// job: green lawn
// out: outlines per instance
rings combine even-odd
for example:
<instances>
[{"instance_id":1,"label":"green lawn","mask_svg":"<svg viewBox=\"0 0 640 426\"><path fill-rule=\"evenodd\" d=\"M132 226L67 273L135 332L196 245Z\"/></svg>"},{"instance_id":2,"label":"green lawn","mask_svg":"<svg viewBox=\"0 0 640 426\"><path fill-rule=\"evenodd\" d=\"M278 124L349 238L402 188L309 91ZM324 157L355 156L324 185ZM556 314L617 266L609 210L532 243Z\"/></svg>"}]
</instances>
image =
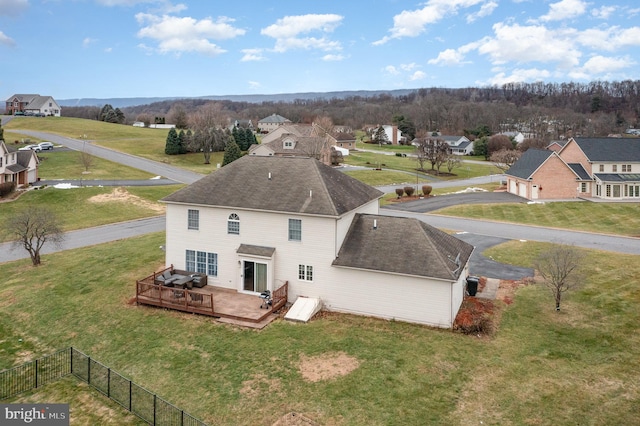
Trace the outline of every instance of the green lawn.
<instances>
[{"instance_id":1,"label":"green lawn","mask_svg":"<svg viewBox=\"0 0 640 426\"><path fill-rule=\"evenodd\" d=\"M110 196L118 188L112 187L86 187L70 189L57 189L53 187L37 190L31 190L21 196L15 201L3 203L0 209L0 223L4 223L6 219L21 210L30 206L45 205L55 213L60 220L64 231L80 229L112 223L149 217L164 214L164 205L157 202L158 200L182 187L182 185L170 185L167 186L129 187L125 190L129 197L103 201L99 199ZM8 236L0 234L0 241L8 241Z\"/></svg>"},{"instance_id":2,"label":"green lawn","mask_svg":"<svg viewBox=\"0 0 640 426\"><path fill-rule=\"evenodd\" d=\"M203 154L199 153L171 156L165 154L164 150L168 133L168 129L158 129L142 128L90 120L66 117L47 117L43 118L25 117L24 118L11 120L4 128L6 133L12 136L24 137L15 131L21 129L48 132L72 138L90 141L95 144L119 151L183 168L199 173L206 174L216 169L217 165L222 163L223 153L213 153L209 164L205 166Z\"/></svg>"},{"instance_id":3,"label":"green lawn","mask_svg":"<svg viewBox=\"0 0 640 426\"><path fill-rule=\"evenodd\" d=\"M41 160L38 171L38 175L42 180L63 179L81 179L85 180L100 179L105 179L109 180L118 179L148 179L155 176L149 173L117 163L109 161L96 157L92 157L92 162L88 169L85 168L80 159L81 153L76 151L58 151L54 150L41 152L37 155Z\"/></svg>"},{"instance_id":4,"label":"green lawn","mask_svg":"<svg viewBox=\"0 0 640 426\"><path fill-rule=\"evenodd\" d=\"M548 227L569 229L640 237L640 203L606 203L584 202L548 202L543 204L488 204L460 205L438 210L438 214L480 219L501 221Z\"/></svg>"},{"instance_id":5,"label":"green lawn","mask_svg":"<svg viewBox=\"0 0 640 426\"><path fill-rule=\"evenodd\" d=\"M503 306L502 321L494 338L480 338L410 324L346 315L324 315L305 325L278 320L259 332L218 324L209 318L129 304L134 294L134 281L163 264L163 233L45 256L43 265L34 269L27 260L0 265L0 344L0 370L72 345L211 425L269 425L288 412L300 412L322 424L366 425L575 424L635 424L640 406L640 362L640 337L636 331L640 316L640 289L637 284L640 268L639 257L589 251L584 289L568 294L560 312L555 312L553 300L542 287L530 286L518 290L513 304ZM344 353L357 363L357 368L347 375L313 382L304 379L299 368L302 359ZM71 384L55 384L16 400L70 402L80 425L95 421L84 405L96 406L94 390L90 398L71 394ZM529 267L533 256L548 245L512 242L490 251L491 256ZM105 402L106 409L118 410Z\"/></svg>"}]
</instances>

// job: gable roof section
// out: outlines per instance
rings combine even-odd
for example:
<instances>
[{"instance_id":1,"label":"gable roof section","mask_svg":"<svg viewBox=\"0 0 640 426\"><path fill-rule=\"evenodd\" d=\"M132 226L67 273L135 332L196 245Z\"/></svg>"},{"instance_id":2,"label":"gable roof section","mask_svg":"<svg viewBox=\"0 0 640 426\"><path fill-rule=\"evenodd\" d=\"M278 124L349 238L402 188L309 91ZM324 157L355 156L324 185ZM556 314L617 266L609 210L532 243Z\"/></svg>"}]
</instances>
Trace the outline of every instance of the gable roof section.
<instances>
[{"instance_id":1,"label":"gable roof section","mask_svg":"<svg viewBox=\"0 0 640 426\"><path fill-rule=\"evenodd\" d=\"M590 162L640 162L640 138L572 138L580 148Z\"/></svg>"},{"instance_id":2,"label":"gable roof section","mask_svg":"<svg viewBox=\"0 0 640 426\"><path fill-rule=\"evenodd\" d=\"M529 179L533 174L550 156L555 154L555 152L550 150L544 150L531 148L526 151L521 156L505 173L512 176L524 179Z\"/></svg>"},{"instance_id":3,"label":"gable roof section","mask_svg":"<svg viewBox=\"0 0 640 426\"><path fill-rule=\"evenodd\" d=\"M292 121L275 113L270 116L264 118L258 121L258 123L289 123Z\"/></svg>"},{"instance_id":4,"label":"gable roof section","mask_svg":"<svg viewBox=\"0 0 640 426\"><path fill-rule=\"evenodd\" d=\"M328 216L340 216L382 196L382 192L359 181L312 158L304 157L278 157L244 156L190 185L162 199L163 202L235 208L264 211L283 212Z\"/></svg>"},{"instance_id":5,"label":"gable roof section","mask_svg":"<svg viewBox=\"0 0 640 426\"><path fill-rule=\"evenodd\" d=\"M474 249L472 245L414 218L392 217L367 214L356 214L337 257L332 264L338 266L431 278L449 281L458 280Z\"/></svg>"}]
</instances>

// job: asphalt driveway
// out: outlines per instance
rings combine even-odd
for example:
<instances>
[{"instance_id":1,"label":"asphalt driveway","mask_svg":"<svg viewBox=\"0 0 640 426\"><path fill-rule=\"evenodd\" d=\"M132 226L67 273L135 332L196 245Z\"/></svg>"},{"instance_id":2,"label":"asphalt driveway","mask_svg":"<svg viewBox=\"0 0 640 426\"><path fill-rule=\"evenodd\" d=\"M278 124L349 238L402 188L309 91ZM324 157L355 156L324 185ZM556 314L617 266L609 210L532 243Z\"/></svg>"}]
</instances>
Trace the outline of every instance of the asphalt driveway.
<instances>
[{"instance_id":1,"label":"asphalt driveway","mask_svg":"<svg viewBox=\"0 0 640 426\"><path fill-rule=\"evenodd\" d=\"M394 203L384 207L394 210L407 211L417 213L425 213L430 212L451 206L463 204L511 203L527 203L526 199L510 193L504 192L471 192L468 193L441 195L413 201Z\"/></svg>"}]
</instances>

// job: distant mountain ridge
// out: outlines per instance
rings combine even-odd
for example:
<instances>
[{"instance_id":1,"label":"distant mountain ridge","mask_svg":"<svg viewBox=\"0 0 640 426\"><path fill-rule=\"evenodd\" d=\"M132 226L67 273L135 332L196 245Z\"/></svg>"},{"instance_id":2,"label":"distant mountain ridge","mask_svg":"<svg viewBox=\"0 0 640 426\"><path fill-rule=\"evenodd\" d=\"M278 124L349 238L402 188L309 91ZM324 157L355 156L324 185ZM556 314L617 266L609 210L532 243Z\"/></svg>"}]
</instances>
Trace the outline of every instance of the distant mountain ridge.
<instances>
[{"instance_id":1,"label":"distant mountain ridge","mask_svg":"<svg viewBox=\"0 0 640 426\"><path fill-rule=\"evenodd\" d=\"M353 97L361 97L365 98L382 95L388 95L396 97L406 95L416 91L419 89L398 89L394 90L368 90L346 91L275 94L235 95L217 95L194 97L145 97L123 98L87 98L59 99L57 101L60 106L78 107L83 106L103 106L108 103L115 108L122 108L134 106L143 105L170 100L191 99L206 99L216 101L228 100L229 101L254 103L273 102L292 102L296 100L337 99L341 99Z\"/></svg>"}]
</instances>

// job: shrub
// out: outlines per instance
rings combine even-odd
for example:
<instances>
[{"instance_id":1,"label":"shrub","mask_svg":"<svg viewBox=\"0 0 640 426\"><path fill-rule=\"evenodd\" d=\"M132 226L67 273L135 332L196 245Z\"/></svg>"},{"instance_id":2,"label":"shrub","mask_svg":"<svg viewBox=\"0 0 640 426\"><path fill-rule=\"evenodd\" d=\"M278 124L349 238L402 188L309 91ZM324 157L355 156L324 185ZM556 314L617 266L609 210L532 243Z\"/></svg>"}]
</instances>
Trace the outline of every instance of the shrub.
<instances>
[{"instance_id":1,"label":"shrub","mask_svg":"<svg viewBox=\"0 0 640 426\"><path fill-rule=\"evenodd\" d=\"M398 157L402 157L402 153L395 153L395 156Z\"/></svg>"},{"instance_id":2,"label":"shrub","mask_svg":"<svg viewBox=\"0 0 640 426\"><path fill-rule=\"evenodd\" d=\"M15 190L16 184L15 182L6 182L0 184L0 197L3 197L9 194Z\"/></svg>"},{"instance_id":3,"label":"shrub","mask_svg":"<svg viewBox=\"0 0 640 426\"><path fill-rule=\"evenodd\" d=\"M422 188L422 192L424 196L429 196L432 191L432 186L430 185L423 185Z\"/></svg>"},{"instance_id":4,"label":"shrub","mask_svg":"<svg viewBox=\"0 0 640 426\"><path fill-rule=\"evenodd\" d=\"M413 194L415 190L413 187L409 186L405 187L404 188L404 192L405 192L407 196L411 197Z\"/></svg>"},{"instance_id":5,"label":"shrub","mask_svg":"<svg viewBox=\"0 0 640 426\"><path fill-rule=\"evenodd\" d=\"M494 331L494 306L493 301L486 299L480 299L473 297L469 297L464 300L456 318L454 324L454 330L467 334L480 334L491 335Z\"/></svg>"},{"instance_id":6,"label":"shrub","mask_svg":"<svg viewBox=\"0 0 640 426\"><path fill-rule=\"evenodd\" d=\"M398 200L400 198L401 198L404 193L404 189L402 188L396 188L395 191L397 195Z\"/></svg>"}]
</instances>

